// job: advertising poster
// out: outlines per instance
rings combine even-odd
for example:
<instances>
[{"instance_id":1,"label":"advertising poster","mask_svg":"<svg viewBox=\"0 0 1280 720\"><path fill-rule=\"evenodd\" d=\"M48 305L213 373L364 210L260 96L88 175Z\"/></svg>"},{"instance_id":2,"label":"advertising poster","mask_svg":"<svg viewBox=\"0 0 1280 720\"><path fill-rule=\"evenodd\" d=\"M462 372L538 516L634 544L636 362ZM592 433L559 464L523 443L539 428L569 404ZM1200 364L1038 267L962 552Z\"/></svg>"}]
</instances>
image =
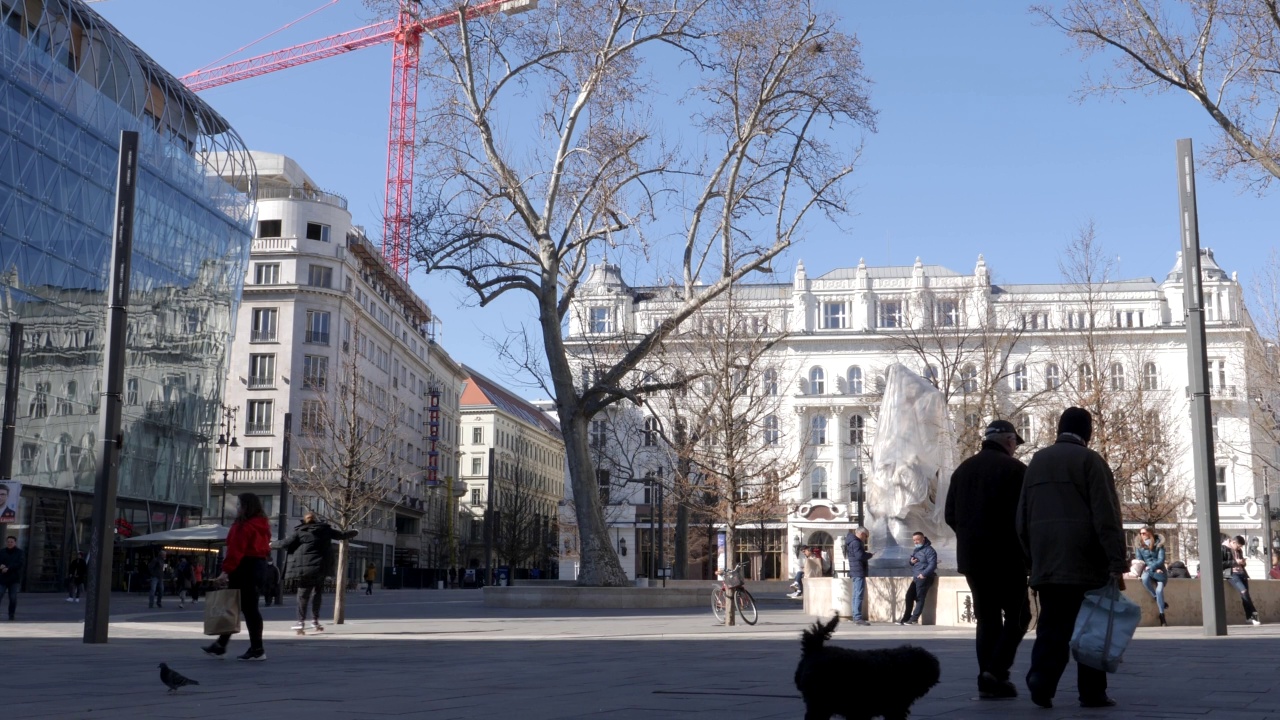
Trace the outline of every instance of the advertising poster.
<instances>
[{"instance_id":1,"label":"advertising poster","mask_svg":"<svg viewBox=\"0 0 1280 720\"><path fill-rule=\"evenodd\" d=\"M18 505L22 486L21 482L14 480L2 480L0 484L0 524L8 524L17 522Z\"/></svg>"}]
</instances>

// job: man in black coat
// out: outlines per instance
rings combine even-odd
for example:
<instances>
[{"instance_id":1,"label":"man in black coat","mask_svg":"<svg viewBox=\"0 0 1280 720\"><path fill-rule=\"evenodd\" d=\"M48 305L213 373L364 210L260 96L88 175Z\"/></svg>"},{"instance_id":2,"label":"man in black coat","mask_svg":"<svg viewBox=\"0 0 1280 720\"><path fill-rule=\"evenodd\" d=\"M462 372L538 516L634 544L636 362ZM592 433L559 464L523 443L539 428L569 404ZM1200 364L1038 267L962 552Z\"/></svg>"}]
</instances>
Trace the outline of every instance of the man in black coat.
<instances>
[{"instance_id":1,"label":"man in black coat","mask_svg":"<svg viewBox=\"0 0 1280 720\"><path fill-rule=\"evenodd\" d=\"M1025 442L1007 420L995 420L987 426L980 451L960 464L952 475L945 506L945 521L956 532L958 569L967 579L971 592L976 620L976 641L979 666L978 686L980 699L1017 697L1017 689L1009 679L1009 672L1030 621L1026 561L1015 529L1015 518L1026 466L1012 455L1017 447Z\"/></svg>"},{"instance_id":2,"label":"man in black coat","mask_svg":"<svg viewBox=\"0 0 1280 720\"><path fill-rule=\"evenodd\" d=\"M868 562L874 554L866 550L866 541L868 537L868 531L862 527L855 529L850 529L844 538L844 549L852 585L852 616L854 624L864 626L871 625L866 619L863 611Z\"/></svg>"},{"instance_id":3,"label":"man in black coat","mask_svg":"<svg viewBox=\"0 0 1280 720\"><path fill-rule=\"evenodd\" d=\"M0 549L0 600L8 594L8 620L14 620L17 603L17 595L22 578L25 564L25 556L23 550L17 547L17 536L8 536L5 541L5 546Z\"/></svg>"},{"instance_id":4,"label":"man in black coat","mask_svg":"<svg viewBox=\"0 0 1280 720\"><path fill-rule=\"evenodd\" d=\"M1020 542L1031 563L1030 584L1038 593L1040 610L1027 685L1034 703L1048 709L1070 658L1069 644L1085 593L1103 586L1114 578L1120 590L1124 589L1123 573L1128 569L1127 552L1113 474L1103 456L1087 447L1092 433L1092 415L1084 409L1073 407L1064 411L1059 421L1057 442L1035 453L1026 471L1016 521ZM1077 682L1081 707L1107 707L1116 704L1107 694L1106 672L1077 663Z\"/></svg>"},{"instance_id":5,"label":"man in black coat","mask_svg":"<svg viewBox=\"0 0 1280 720\"><path fill-rule=\"evenodd\" d=\"M292 581L297 583L297 605L298 621L292 629L304 632L308 603L311 607L312 629L318 631L323 630L319 617L324 580L329 573L333 554L332 541L355 538L359 531L340 532L318 519L315 513L308 511L301 522L285 540L273 542L271 548L284 548L289 554L285 578L286 583Z\"/></svg>"}]
</instances>

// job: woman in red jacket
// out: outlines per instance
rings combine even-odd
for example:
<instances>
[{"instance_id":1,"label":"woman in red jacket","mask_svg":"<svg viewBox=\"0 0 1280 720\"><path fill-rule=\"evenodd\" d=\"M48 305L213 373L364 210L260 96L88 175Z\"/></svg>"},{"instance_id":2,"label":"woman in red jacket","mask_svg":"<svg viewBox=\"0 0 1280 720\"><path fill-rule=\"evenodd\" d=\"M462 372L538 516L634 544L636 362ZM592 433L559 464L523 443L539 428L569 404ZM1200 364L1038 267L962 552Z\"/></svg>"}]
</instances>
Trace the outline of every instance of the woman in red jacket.
<instances>
[{"instance_id":1,"label":"woman in red jacket","mask_svg":"<svg viewBox=\"0 0 1280 720\"><path fill-rule=\"evenodd\" d=\"M222 572L216 582L228 582L230 588L239 590L241 608L249 634L250 648L237 659L249 661L259 661L267 659L262 643L263 621L259 607L259 588L264 577L270 541L270 527L257 495L250 493L238 494L238 510L236 520L228 531L226 557L222 566ZM207 654L217 657L225 655L231 633L221 635L213 644L202 648Z\"/></svg>"}]
</instances>

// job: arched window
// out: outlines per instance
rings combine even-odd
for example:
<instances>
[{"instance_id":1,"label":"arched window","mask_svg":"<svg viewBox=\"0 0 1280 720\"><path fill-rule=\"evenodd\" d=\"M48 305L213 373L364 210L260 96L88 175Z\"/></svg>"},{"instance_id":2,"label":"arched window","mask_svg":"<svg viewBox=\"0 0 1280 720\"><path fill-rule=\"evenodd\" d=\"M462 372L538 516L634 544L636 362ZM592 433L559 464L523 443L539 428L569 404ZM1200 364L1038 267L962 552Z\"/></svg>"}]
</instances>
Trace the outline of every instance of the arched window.
<instances>
[{"instance_id":1,"label":"arched window","mask_svg":"<svg viewBox=\"0 0 1280 720\"><path fill-rule=\"evenodd\" d=\"M1061 386L1061 370L1057 364L1051 363L1046 366L1045 372L1046 390L1058 390Z\"/></svg>"},{"instance_id":2,"label":"arched window","mask_svg":"<svg viewBox=\"0 0 1280 720\"><path fill-rule=\"evenodd\" d=\"M978 388L977 369L972 365L966 365L961 371L962 388L963 392L971 394L977 392Z\"/></svg>"},{"instance_id":3,"label":"arched window","mask_svg":"<svg viewBox=\"0 0 1280 720\"><path fill-rule=\"evenodd\" d=\"M813 499L824 499L828 498L827 480L827 472L825 468L821 467L817 467L811 472L810 483L810 497Z\"/></svg>"},{"instance_id":4,"label":"arched window","mask_svg":"<svg viewBox=\"0 0 1280 720\"><path fill-rule=\"evenodd\" d=\"M862 501L862 496L865 492L865 488L863 485L863 477L861 467L855 466L849 470L849 500L856 503Z\"/></svg>"},{"instance_id":5,"label":"arched window","mask_svg":"<svg viewBox=\"0 0 1280 720\"><path fill-rule=\"evenodd\" d=\"M763 427L763 441L766 446L775 446L779 444L780 435L778 418L772 414L764 418Z\"/></svg>"},{"instance_id":6,"label":"arched window","mask_svg":"<svg viewBox=\"0 0 1280 720\"><path fill-rule=\"evenodd\" d=\"M811 421L811 443L814 445L825 445L827 442L827 416L819 414L814 416Z\"/></svg>"},{"instance_id":7,"label":"arched window","mask_svg":"<svg viewBox=\"0 0 1280 720\"><path fill-rule=\"evenodd\" d=\"M1019 364L1015 366L1013 376L1013 389L1016 391L1025 391L1029 390L1029 381L1027 369L1024 364Z\"/></svg>"},{"instance_id":8,"label":"arched window","mask_svg":"<svg viewBox=\"0 0 1280 720\"><path fill-rule=\"evenodd\" d=\"M763 375L763 391L766 396L776 396L778 393L778 373L776 369L766 369Z\"/></svg>"},{"instance_id":9,"label":"arched window","mask_svg":"<svg viewBox=\"0 0 1280 720\"><path fill-rule=\"evenodd\" d=\"M1091 391L1093 388L1094 373L1092 367L1087 363L1081 363L1078 368L1078 376L1077 389L1084 391Z\"/></svg>"},{"instance_id":10,"label":"arched window","mask_svg":"<svg viewBox=\"0 0 1280 720\"><path fill-rule=\"evenodd\" d=\"M825 373L821 367L815 367L810 370L809 377L809 394L820 395L825 393Z\"/></svg>"},{"instance_id":11,"label":"arched window","mask_svg":"<svg viewBox=\"0 0 1280 720\"><path fill-rule=\"evenodd\" d=\"M860 395L864 393L863 374L861 367L855 365L850 367L847 372L848 388L849 394L856 395Z\"/></svg>"},{"instance_id":12,"label":"arched window","mask_svg":"<svg viewBox=\"0 0 1280 720\"><path fill-rule=\"evenodd\" d=\"M859 414L854 414L849 419L849 443L854 446L862 446L865 442L865 418Z\"/></svg>"},{"instance_id":13,"label":"arched window","mask_svg":"<svg viewBox=\"0 0 1280 720\"><path fill-rule=\"evenodd\" d=\"M1144 364L1143 377L1143 390L1155 390L1159 388L1159 378L1157 366L1154 362L1148 362Z\"/></svg>"},{"instance_id":14,"label":"arched window","mask_svg":"<svg viewBox=\"0 0 1280 720\"><path fill-rule=\"evenodd\" d=\"M1123 365L1119 363L1112 363L1110 370L1110 386L1112 391L1125 391L1125 375Z\"/></svg>"}]
</instances>

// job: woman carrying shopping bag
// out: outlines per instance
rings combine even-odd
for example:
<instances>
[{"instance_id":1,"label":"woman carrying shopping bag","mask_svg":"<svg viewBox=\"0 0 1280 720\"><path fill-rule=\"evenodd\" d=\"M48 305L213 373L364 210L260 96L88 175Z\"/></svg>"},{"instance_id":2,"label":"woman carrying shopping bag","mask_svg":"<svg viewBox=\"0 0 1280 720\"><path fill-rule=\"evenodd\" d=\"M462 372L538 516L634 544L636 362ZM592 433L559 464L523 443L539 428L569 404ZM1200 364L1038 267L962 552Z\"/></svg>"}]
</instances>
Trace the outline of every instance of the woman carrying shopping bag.
<instances>
[{"instance_id":1,"label":"woman carrying shopping bag","mask_svg":"<svg viewBox=\"0 0 1280 720\"><path fill-rule=\"evenodd\" d=\"M266 659L262 638L263 620L258 603L259 597L258 589L264 577L270 541L270 527L257 494L244 493L237 496L238 501L237 516L228 533L226 558L223 563L223 572L217 579L218 583L227 582L230 589L239 591L240 608L249 631L250 647L238 660L259 661ZM203 648L204 652L215 657L224 657L232 633L224 633L213 643Z\"/></svg>"},{"instance_id":2,"label":"woman carrying shopping bag","mask_svg":"<svg viewBox=\"0 0 1280 720\"><path fill-rule=\"evenodd\" d=\"M1138 542L1135 553L1137 558L1145 564L1145 569L1141 575L1142 584L1155 600L1160 626L1167 626L1165 612L1169 605L1164 601L1164 590L1167 582L1166 551L1162 539L1158 538L1151 527L1144 527L1139 532Z\"/></svg>"}]
</instances>

